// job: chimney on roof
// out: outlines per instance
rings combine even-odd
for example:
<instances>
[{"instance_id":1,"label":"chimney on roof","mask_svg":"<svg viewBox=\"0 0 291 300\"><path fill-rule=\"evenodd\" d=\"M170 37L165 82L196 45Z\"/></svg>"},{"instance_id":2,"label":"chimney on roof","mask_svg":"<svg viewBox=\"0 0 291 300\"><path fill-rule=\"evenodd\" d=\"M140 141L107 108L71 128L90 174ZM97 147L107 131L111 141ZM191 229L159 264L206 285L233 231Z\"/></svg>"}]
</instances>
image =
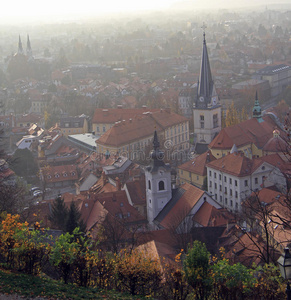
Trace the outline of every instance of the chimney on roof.
<instances>
[{"instance_id":1,"label":"chimney on roof","mask_svg":"<svg viewBox=\"0 0 291 300\"><path fill-rule=\"evenodd\" d=\"M117 105L118 110L119 109L122 109L123 107L123 105Z\"/></svg>"},{"instance_id":2,"label":"chimney on roof","mask_svg":"<svg viewBox=\"0 0 291 300\"><path fill-rule=\"evenodd\" d=\"M121 182L119 178L120 177L116 177L116 187L119 192L121 189Z\"/></svg>"},{"instance_id":3,"label":"chimney on roof","mask_svg":"<svg viewBox=\"0 0 291 300\"><path fill-rule=\"evenodd\" d=\"M144 110L148 108L146 107L148 106L144 105L142 107Z\"/></svg>"},{"instance_id":4,"label":"chimney on roof","mask_svg":"<svg viewBox=\"0 0 291 300\"><path fill-rule=\"evenodd\" d=\"M101 180L102 186L106 186L105 185L107 182L107 178L105 172L103 171L101 175Z\"/></svg>"},{"instance_id":5,"label":"chimney on roof","mask_svg":"<svg viewBox=\"0 0 291 300\"><path fill-rule=\"evenodd\" d=\"M130 117L129 122L132 123L132 118L131 119Z\"/></svg>"},{"instance_id":6,"label":"chimney on roof","mask_svg":"<svg viewBox=\"0 0 291 300\"><path fill-rule=\"evenodd\" d=\"M108 109L104 109L102 110L103 114L103 115L107 116L108 114Z\"/></svg>"}]
</instances>

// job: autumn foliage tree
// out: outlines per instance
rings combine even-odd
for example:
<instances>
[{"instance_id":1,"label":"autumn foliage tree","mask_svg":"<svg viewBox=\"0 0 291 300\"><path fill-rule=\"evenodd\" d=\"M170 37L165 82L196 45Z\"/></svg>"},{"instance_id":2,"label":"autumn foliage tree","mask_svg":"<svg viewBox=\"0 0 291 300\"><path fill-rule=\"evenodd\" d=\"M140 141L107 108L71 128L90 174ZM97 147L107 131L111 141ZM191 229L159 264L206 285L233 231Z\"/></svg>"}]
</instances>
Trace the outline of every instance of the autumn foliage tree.
<instances>
[{"instance_id":1,"label":"autumn foliage tree","mask_svg":"<svg viewBox=\"0 0 291 300\"><path fill-rule=\"evenodd\" d=\"M117 257L116 272L120 285L121 289L130 292L131 295L154 295L158 289L161 283L162 277L161 269L157 260L152 258L149 254L144 252L134 251L131 253L124 251Z\"/></svg>"},{"instance_id":2,"label":"autumn foliage tree","mask_svg":"<svg viewBox=\"0 0 291 300\"><path fill-rule=\"evenodd\" d=\"M209 278L208 274L210 266L209 264L210 254L204 244L198 241L194 241L192 247L188 248L188 252L184 260L183 265L184 270L188 283L193 287L195 296L198 299L207 299L209 291Z\"/></svg>"},{"instance_id":3,"label":"autumn foliage tree","mask_svg":"<svg viewBox=\"0 0 291 300\"><path fill-rule=\"evenodd\" d=\"M234 101L232 101L232 102L228 107L226 111L224 120L223 121L223 127L227 127L235 125L239 123L248 119L248 115L246 111L245 107L244 107L240 110L237 109L234 104Z\"/></svg>"}]
</instances>

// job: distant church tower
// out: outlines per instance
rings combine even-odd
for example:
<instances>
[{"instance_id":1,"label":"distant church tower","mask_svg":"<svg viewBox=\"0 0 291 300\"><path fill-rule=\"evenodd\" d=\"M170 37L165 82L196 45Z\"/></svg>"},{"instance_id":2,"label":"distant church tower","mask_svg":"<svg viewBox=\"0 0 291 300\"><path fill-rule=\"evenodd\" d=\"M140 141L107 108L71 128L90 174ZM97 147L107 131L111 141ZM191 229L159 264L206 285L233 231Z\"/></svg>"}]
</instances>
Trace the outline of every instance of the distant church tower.
<instances>
[{"instance_id":1,"label":"distant church tower","mask_svg":"<svg viewBox=\"0 0 291 300\"><path fill-rule=\"evenodd\" d=\"M26 52L28 59L29 60L33 58L31 45L29 37L29 35L27 35L27 47Z\"/></svg>"},{"instance_id":2,"label":"distant church tower","mask_svg":"<svg viewBox=\"0 0 291 300\"><path fill-rule=\"evenodd\" d=\"M199 80L197 86L197 95L194 101L193 111L194 125L194 136L196 136L196 150L199 154L198 148L203 149L201 153L207 150L207 146L220 131L221 129L221 106L219 100L212 77L210 65L208 55L205 36L205 31L203 33L203 47L201 63L200 75ZM205 24L202 28L205 30L206 27Z\"/></svg>"},{"instance_id":3,"label":"distant church tower","mask_svg":"<svg viewBox=\"0 0 291 300\"><path fill-rule=\"evenodd\" d=\"M24 52L23 49L20 34L19 36L18 49L17 54L22 54L23 56Z\"/></svg>"},{"instance_id":4,"label":"distant church tower","mask_svg":"<svg viewBox=\"0 0 291 300\"><path fill-rule=\"evenodd\" d=\"M149 166L145 169L146 191L147 213L147 217L149 224L153 224L153 221L159 213L169 201L172 197L171 176L171 168L169 164L165 164L163 160L164 154L159 148L159 143L157 133L155 130L154 134L153 145L153 149L150 154L151 158L151 162Z\"/></svg>"}]
</instances>

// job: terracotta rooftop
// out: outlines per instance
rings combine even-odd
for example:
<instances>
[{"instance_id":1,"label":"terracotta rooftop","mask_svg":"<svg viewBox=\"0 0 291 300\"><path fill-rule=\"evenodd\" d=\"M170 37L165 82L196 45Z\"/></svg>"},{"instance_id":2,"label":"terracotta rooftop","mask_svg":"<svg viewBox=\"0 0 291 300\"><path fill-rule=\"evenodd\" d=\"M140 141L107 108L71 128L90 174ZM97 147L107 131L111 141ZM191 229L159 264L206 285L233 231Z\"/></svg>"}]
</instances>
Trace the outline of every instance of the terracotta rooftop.
<instances>
[{"instance_id":1,"label":"terracotta rooftop","mask_svg":"<svg viewBox=\"0 0 291 300\"><path fill-rule=\"evenodd\" d=\"M255 144L261 150L266 144L273 136L273 131L278 127L274 120L268 115L263 117L264 121L260 123L257 119L253 118L240 123L236 125L224 128L220 132L209 145L209 149L231 149L234 144L239 148L245 145L251 144ZM281 135L284 135L282 131L281 130Z\"/></svg>"},{"instance_id":2,"label":"terracotta rooftop","mask_svg":"<svg viewBox=\"0 0 291 300\"><path fill-rule=\"evenodd\" d=\"M169 127L184 122L188 121L186 118L177 114L162 110L157 112L151 113L150 112L131 120L126 121L122 121L116 124L101 136L96 142L97 143L103 145L116 147L120 147L134 141L153 136L152 135L154 130L160 132Z\"/></svg>"},{"instance_id":3,"label":"terracotta rooftop","mask_svg":"<svg viewBox=\"0 0 291 300\"><path fill-rule=\"evenodd\" d=\"M207 174L206 164L216 159L211 153L210 149L209 151L206 152L183 164L178 167L179 169L187 171L193 173L203 176L206 176Z\"/></svg>"},{"instance_id":4,"label":"terracotta rooftop","mask_svg":"<svg viewBox=\"0 0 291 300\"><path fill-rule=\"evenodd\" d=\"M158 109L149 109L145 107L146 108L136 108L130 109L120 108L112 109L114 108L105 109L99 108L95 109L94 115L92 121L92 123L96 123L113 124L119 121L132 119L136 117L137 116L141 115L146 112L152 112L160 110Z\"/></svg>"},{"instance_id":5,"label":"terracotta rooftop","mask_svg":"<svg viewBox=\"0 0 291 300\"><path fill-rule=\"evenodd\" d=\"M130 181L132 182L127 182L126 185L128 192L133 203L133 205L142 205L146 203L146 194L145 179L143 178L139 180Z\"/></svg>"},{"instance_id":6,"label":"terracotta rooftop","mask_svg":"<svg viewBox=\"0 0 291 300\"><path fill-rule=\"evenodd\" d=\"M207 202L204 202L200 208L193 217L193 221L205 227L208 226L214 227L215 226L224 226L228 224L228 223L232 223L236 221L233 215L227 210L222 208L218 209L213 206Z\"/></svg>"},{"instance_id":7,"label":"terracotta rooftop","mask_svg":"<svg viewBox=\"0 0 291 300\"><path fill-rule=\"evenodd\" d=\"M193 207L194 207L205 192L202 190L188 183L185 183L179 187L176 191L174 190L172 199L170 200L161 212L155 219L165 228L178 227L182 220L184 218L188 215Z\"/></svg>"},{"instance_id":8,"label":"terracotta rooftop","mask_svg":"<svg viewBox=\"0 0 291 300\"><path fill-rule=\"evenodd\" d=\"M42 168L42 171L44 175L45 179L47 183L52 183L64 181L72 180L74 181L78 179L78 173L77 175L76 165L63 165L59 166L51 166L47 168Z\"/></svg>"},{"instance_id":9,"label":"terracotta rooftop","mask_svg":"<svg viewBox=\"0 0 291 300\"><path fill-rule=\"evenodd\" d=\"M232 153L211 162L206 165L217 170L220 170L229 174L240 177L246 176L252 174L263 162L262 160L258 159L254 159L252 160L240 153Z\"/></svg>"}]
</instances>

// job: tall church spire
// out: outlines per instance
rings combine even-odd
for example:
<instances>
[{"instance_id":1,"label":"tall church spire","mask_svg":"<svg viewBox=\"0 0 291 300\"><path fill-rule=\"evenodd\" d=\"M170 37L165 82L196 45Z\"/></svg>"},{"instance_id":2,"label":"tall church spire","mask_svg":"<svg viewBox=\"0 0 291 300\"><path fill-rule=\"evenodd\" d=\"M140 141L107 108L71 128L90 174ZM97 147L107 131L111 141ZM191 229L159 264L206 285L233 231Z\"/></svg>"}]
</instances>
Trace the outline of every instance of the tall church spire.
<instances>
[{"instance_id":1,"label":"tall church spire","mask_svg":"<svg viewBox=\"0 0 291 300\"><path fill-rule=\"evenodd\" d=\"M20 54L24 54L23 51L23 49L20 34L19 36L18 51L17 53Z\"/></svg>"},{"instance_id":2,"label":"tall church spire","mask_svg":"<svg viewBox=\"0 0 291 300\"><path fill-rule=\"evenodd\" d=\"M200 103L208 104L211 102L211 98L213 93L214 84L213 83L210 65L209 61L207 48L205 36L205 32L206 26L204 25L202 26L203 32L203 47L201 63L200 75L199 79L198 92L198 104L200 100Z\"/></svg>"},{"instance_id":3,"label":"tall church spire","mask_svg":"<svg viewBox=\"0 0 291 300\"><path fill-rule=\"evenodd\" d=\"M258 94L256 90L255 101L252 114L253 118L257 118L258 122L263 122L262 116L261 109L258 98Z\"/></svg>"},{"instance_id":4,"label":"tall church spire","mask_svg":"<svg viewBox=\"0 0 291 300\"><path fill-rule=\"evenodd\" d=\"M164 152L159 149L160 145L158 138L157 132L155 129L154 133L153 144L153 150L150 152L151 162L150 166L148 168L149 171L156 171L156 169L162 166L165 166L165 164L163 160L164 156Z\"/></svg>"},{"instance_id":5,"label":"tall church spire","mask_svg":"<svg viewBox=\"0 0 291 300\"><path fill-rule=\"evenodd\" d=\"M26 53L27 51L27 55L30 59L32 56L32 51L30 42L29 35L27 35L27 46Z\"/></svg>"}]
</instances>

